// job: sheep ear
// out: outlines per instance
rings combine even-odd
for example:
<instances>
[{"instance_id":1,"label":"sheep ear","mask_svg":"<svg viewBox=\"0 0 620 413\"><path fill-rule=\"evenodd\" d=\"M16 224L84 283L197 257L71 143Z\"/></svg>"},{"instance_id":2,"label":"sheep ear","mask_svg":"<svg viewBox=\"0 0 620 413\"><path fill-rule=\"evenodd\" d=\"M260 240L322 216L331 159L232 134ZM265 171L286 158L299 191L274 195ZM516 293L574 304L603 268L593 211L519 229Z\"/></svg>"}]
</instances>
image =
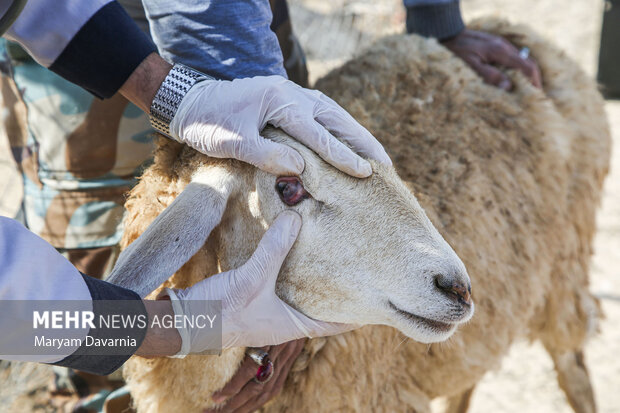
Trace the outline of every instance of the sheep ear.
<instances>
[{"instance_id":1,"label":"sheep ear","mask_svg":"<svg viewBox=\"0 0 620 413\"><path fill-rule=\"evenodd\" d=\"M224 213L228 199L234 187L233 177L226 171L211 167L208 172L198 173L175 200L161 213L139 237L122 252L112 272L106 281L135 291L143 298L163 283L180 268L203 246L212 230L219 224Z\"/></svg>"}]
</instances>

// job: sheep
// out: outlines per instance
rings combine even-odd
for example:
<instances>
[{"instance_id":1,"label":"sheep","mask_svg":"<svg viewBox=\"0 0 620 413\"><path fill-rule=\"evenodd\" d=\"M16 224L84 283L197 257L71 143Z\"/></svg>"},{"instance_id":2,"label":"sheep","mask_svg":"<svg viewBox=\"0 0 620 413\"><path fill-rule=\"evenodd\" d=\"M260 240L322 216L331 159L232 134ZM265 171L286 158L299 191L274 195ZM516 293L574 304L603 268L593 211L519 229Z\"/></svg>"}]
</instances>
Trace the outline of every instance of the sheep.
<instances>
[{"instance_id":1,"label":"sheep","mask_svg":"<svg viewBox=\"0 0 620 413\"><path fill-rule=\"evenodd\" d=\"M330 321L370 324L336 337L310 339L279 396L262 409L269 412L333 411L430 412L430 400L447 396L449 412L465 412L474 387L487 371L497 368L513 342L520 339L540 340L554 361L559 383L575 412L595 412L595 402L582 350L587 337L596 331L600 306L588 290L588 268L602 183L609 167L610 137L602 100L593 81L572 61L527 28L489 19L470 26L505 36L515 44L529 47L542 69L544 90L537 90L519 73L512 73L516 88L508 93L488 85L435 40L401 35L382 39L365 52L319 81L316 86L341 104L385 145L396 170L373 163L373 177L363 180L346 177L278 130L266 129L262 135L299 149L307 164L300 178L313 197L294 207L304 218L301 234L284 265L277 284L277 295L308 315ZM186 147L161 138L153 165L146 171L126 203L124 253L112 277L115 282L137 288L144 294L156 287L190 255L191 259L152 294L156 294L165 286L186 287L211 274L242 265L282 206L273 201L275 178L238 161L210 159ZM217 356L189 356L185 359L131 359L123 370L139 411L197 411L214 405L209 395L227 382L244 358L244 348L232 348ZM432 281L438 271L466 279L461 259L471 279L477 314L466 324L426 339L451 337L446 343L426 344L413 341L421 332L384 317L384 299L378 290L394 292L413 279L407 290L410 308L424 311L430 300L438 300L439 312L449 311ZM194 238L187 224L183 235L192 239L192 251L177 249L179 257L154 277L122 275L139 273L162 248L169 252L174 227L158 216L191 185L203 179L215 194L196 193L193 201L202 215L216 209L222 220L199 225L204 239ZM189 209L187 218L195 221L196 209ZM140 241L145 235L158 243ZM146 253L139 266L133 261Z\"/></svg>"}]
</instances>

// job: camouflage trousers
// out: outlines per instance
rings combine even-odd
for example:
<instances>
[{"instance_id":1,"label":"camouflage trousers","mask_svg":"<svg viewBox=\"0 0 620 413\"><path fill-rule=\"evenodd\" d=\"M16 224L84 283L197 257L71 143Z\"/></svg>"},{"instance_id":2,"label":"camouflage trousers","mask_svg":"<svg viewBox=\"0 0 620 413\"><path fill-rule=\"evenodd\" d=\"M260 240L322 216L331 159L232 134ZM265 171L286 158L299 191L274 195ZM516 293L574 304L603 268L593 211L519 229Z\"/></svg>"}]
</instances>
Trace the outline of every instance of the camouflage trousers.
<instances>
[{"instance_id":1,"label":"camouflage trousers","mask_svg":"<svg viewBox=\"0 0 620 413\"><path fill-rule=\"evenodd\" d=\"M2 40L0 47L0 90L2 94L4 126L9 139L13 156L23 176L24 190L21 213L22 219L29 229L43 238L61 251L110 248L120 241L124 195L133 184L152 152L152 133L147 116L140 110L121 96L102 101L37 64L18 46ZM103 255L99 250L95 261L102 261Z\"/></svg>"},{"instance_id":2,"label":"camouflage trousers","mask_svg":"<svg viewBox=\"0 0 620 413\"><path fill-rule=\"evenodd\" d=\"M63 79L34 62L20 47L2 40L0 47L0 90L2 94L4 124L14 158L23 176L24 188L21 217L27 227L61 251L82 250L81 261L85 263L84 251L95 249L95 263L107 260L111 256L112 250L102 252L101 248L113 248L120 240L124 195L133 184L152 153L152 132L147 116L138 108L119 95L104 101L96 99L87 92ZM90 271L94 263L80 267ZM68 253L70 259L76 254Z\"/></svg>"}]
</instances>

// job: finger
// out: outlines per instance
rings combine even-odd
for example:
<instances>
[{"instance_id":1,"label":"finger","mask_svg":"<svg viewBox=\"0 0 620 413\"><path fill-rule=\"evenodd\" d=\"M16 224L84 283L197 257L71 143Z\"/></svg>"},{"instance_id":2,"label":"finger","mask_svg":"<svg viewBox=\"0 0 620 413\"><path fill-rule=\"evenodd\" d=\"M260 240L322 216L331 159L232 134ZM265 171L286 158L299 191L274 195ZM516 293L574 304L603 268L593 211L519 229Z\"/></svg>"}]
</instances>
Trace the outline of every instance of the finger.
<instances>
[{"instance_id":1,"label":"finger","mask_svg":"<svg viewBox=\"0 0 620 413\"><path fill-rule=\"evenodd\" d=\"M305 344L307 338L302 338L300 339L292 340L277 346L273 346L271 351L269 353L272 361L278 361L278 365L281 365L286 358L291 354L295 354L297 356ZM272 353L276 347L280 350L278 355L271 357ZM282 371L279 368L278 371Z\"/></svg>"},{"instance_id":2,"label":"finger","mask_svg":"<svg viewBox=\"0 0 620 413\"><path fill-rule=\"evenodd\" d=\"M298 152L286 145L265 139L258 134L250 139L231 140L222 145L229 145L222 153L230 153L230 157L238 159L251 164L264 171L276 175L300 175L304 169L304 160Z\"/></svg>"},{"instance_id":3,"label":"finger","mask_svg":"<svg viewBox=\"0 0 620 413\"><path fill-rule=\"evenodd\" d=\"M235 374L227 384L220 390L212 394L212 399L217 403L221 403L240 392L243 387L250 381L253 380L256 375L258 367L251 357L246 355L239 368ZM268 353L271 358L272 352L272 348L269 346L261 347L260 349Z\"/></svg>"},{"instance_id":4,"label":"finger","mask_svg":"<svg viewBox=\"0 0 620 413\"><path fill-rule=\"evenodd\" d=\"M472 67L483 79L487 83L498 87L504 90L509 91L512 87L512 83L508 76L501 71L497 68L491 65L484 63L477 59L473 59L468 62Z\"/></svg>"},{"instance_id":5,"label":"finger","mask_svg":"<svg viewBox=\"0 0 620 413\"><path fill-rule=\"evenodd\" d=\"M319 97L320 101L315 112L315 120L334 135L349 144L355 152L385 164L391 166L392 162L384 148L374 136L365 128L354 119L351 115L328 96L321 94Z\"/></svg>"},{"instance_id":6,"label":"finger","mask_svg":"<svg viewBox=\"0 0 620 413\"><path fill-rule=\"evenodd\" d=\"M279 346L282 350L279 356L277 365L274 360L274 377L268 382L264 384L260 384L250 380L244 387L219 410L210 410L206 412L233 412L237 413L252 412L258 409L281 392L289 372L305 344L305 339L290 342ZM270 349L270 357L273 352L274 348Z\"/></svg>"},{"instance_id":7,"label":"finger","mask_svg":"<svg viewBox=\"0 0 620 413\"><path fill-rule=\"evenodd\" d=\"M313 319L294 309L287 304L283 302L282 303L289 313L290 317L289 318L294 321L299 331L301 331L305 337L311 338L335 335L347 332L360 327L360 326L353 324L348 324L322 321Z\"/></svg>"},{"instance_id":8,"label":"finger","mask_svg":"<svg viewBox=\"0 0 620 413\"><path fill-rule=\"evenodd\" d=\"M290 341L277 345L271 346L270 350L268 352L270 359L274 362L279 359L280 356L285 353L288 348L295 345L296 341Z\"/></svg>"},{"instance_id":9,"label":"finger","mask_svg":"<svg viewBox=\"0 0 620 413\"><path fill-rule=\"evenodd\" d=\"M253 379L245 384L245 386L236 394L228 400L224 406L217 410L218 413L227 412L232 412L239 413L247 409L241 410L240 408L253 401L256 405L256 400L270 388L266 386L270 385L271 381L265 384L256 383Z\"/></svg>"},{"instance_id":10,"label":"finger","mask_svg":"<svg viewBox=\"0 0 620 413\"><path fill-rule=\"evenodd\" d=\"M257 282L263 284L260 288L274 288L280 267L294 243L301 227L301 217L295 212L291 210L286 210L278 215L259 243L257 248L251 257L242 268L246 271L240 271L239 274L247 274L246 279L242 281L247 283L249 288ZM249 278L254 278L254 282Z\"/></svg>"},{"instance_id":11,"label":"finger","mask_svg":"<svg viewBox=\"0 0 620 413\"><path fill-rule=\"evenodd\" d=\"M226 385L220 390L212 394L213 401L217 403L221 403L239 393L247 383L255 377L258 367L256 363L248 356L246 356L237 371Z\"/></svg>"},{"instance_id":12,"label":"finger","mask_svg":"<svg viewBox=\"0 0 620 413\"><path fill-rule=\"evenodd\" d=\"M289 344L281 356L277 366L274 372L274 377L267 383L263 385L257 397L249 400L234 412L239 413L253 412L261 407L279 394L282 390L291 369L306 340L297 340L286 344Z\"/></svg>"},{"instance_id":13,"label":"finger","mask_svg":"<svg viewBox=\"0 0 620 413\"><path fill-rule=\"evenodd\" d=\"M370 164L333 136L319 123L310 117L302 119L294 123L280 124L281 128L290 135L316 152L322 158L327 162L342 171L350 175L361 178L369 176L372 172Z\"/></svg>"},{"instance_id":14,"label":"finger","mask_svg":"<svg viewBox=\"0 0 620 413\"><path fill-rule=\"evenodd\" d=\"M271 380L274 382L271 391L271 395L270 399L278 395L282 390L290 372L294 364L305 345L306 339L302 339L291 342L295 344L288 348L287 354L279 364L279 374Z\"/></svg>"},{"instance_id":15,"label":"finger","mask_svg":"<svg viewBox=\"0 0 620 413\"><path fill-rule=\"evenodd\" d=\"M306 344L308 339L307 338L303 338L291 342L292 345L291 350L291 354L292 360L290 365L286 371L288 376L288 374L294 365L294 364L299 356L302 352Z\"/></svg>"},{"instance_id":16,"label":"finger","mask_svg":"<svg viewBox=\"0 0 620 413\"><path fill-rule=\"evenodd\" d=\"M533 67L533 73L531 77L530 75L530 78L534 86L535 86L542 89L543 85L542 76L540 69L536 60L531 57L527 57L529 58L527 59Z\"/></svg>"},{"instance_id":17,"label":"finger","mask_svg":"<svg viewBox=\"0 0 620 413\"><path fill-rule=\"evenodd\" d=\"M540 72L536 63L530 58L525 59L520 56L519 51L516 47L506 40L505 40L493 50L496 50L489 56L490 62L505 66L505 67L521 71L535 86L540 88L542 85Z\"/></svg>"}]
</instances>

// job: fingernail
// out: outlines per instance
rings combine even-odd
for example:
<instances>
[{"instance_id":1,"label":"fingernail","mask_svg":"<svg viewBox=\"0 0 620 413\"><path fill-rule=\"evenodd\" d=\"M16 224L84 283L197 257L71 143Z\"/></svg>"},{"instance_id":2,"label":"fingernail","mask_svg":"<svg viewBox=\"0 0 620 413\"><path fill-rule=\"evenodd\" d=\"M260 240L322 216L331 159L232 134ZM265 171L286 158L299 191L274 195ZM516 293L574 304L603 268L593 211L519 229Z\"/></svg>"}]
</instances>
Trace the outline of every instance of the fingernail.
<instances>
[{"instance_id":1,"label":"fingernail","mask_svg":"<svg viewBox=\"0 0 620 413\"><path fill-rule=\"evenodd\" d=\"M507 91L510 90L511 86L511 82L508 80L504 80L500 82L499 87L502 89Z\"/></svg>"},{"instance_id":2,"label":"fingernail","mask_svg":"<svg viewBox=\"0 0 620 413\"><path fill-rule=\"evenodd\" d=\"M382 163L388 166L392 166L393 164L391 159L387 153L384 150L382 158L380 161Z\"/></svg>"},{"instance_id":3,"label":"fingernail","mask_svg":"<svg viewBox=\"0 0 620 413\"><path fill-rule=\"evenodd\" d=\"M222 395L218 395L214 394L213 396L212 394L212 399L214 402L219 404L220 403L224 402L226 399L226 397Z\"/></svg>"},{"instance_id":4,"label":"fingernail","mask_svg":"<svg viewBox=\"0 0 620 413\"><path fill-rule=\"evenodd\" d=\"M372 173L372 168L369 162L362 160L360 163L359 161L358 170L360 173L361 177L367 177L371 175Z\"/></svg>"},{"instance_id":5,"label":"fingernail","mask_svg":"<svg viewBox=\"0 0 620 413\"><path fill-rule=\"evenodd\" d=\"M286 214L286 215L289 219L290 226L290 230L296 234L297 234L300 229L301 225L302 222L301 217L296 211L291 210L287 210L282 213L282 214Z\"/></svg>"},{"instance_id":6,"label":"fingernail","mask_svg":"<svg viewBox=\"0 0 620 413\"><path fill-rule=\"evenodd\" d=\"M303 158L302 157L297 151L293 149L289 149L288 156L289 157L291 166L295 169L291 172L293 172L297 174L301 174L303 171L305 167L305 163Z\"/></svg>"}]
</instances>

